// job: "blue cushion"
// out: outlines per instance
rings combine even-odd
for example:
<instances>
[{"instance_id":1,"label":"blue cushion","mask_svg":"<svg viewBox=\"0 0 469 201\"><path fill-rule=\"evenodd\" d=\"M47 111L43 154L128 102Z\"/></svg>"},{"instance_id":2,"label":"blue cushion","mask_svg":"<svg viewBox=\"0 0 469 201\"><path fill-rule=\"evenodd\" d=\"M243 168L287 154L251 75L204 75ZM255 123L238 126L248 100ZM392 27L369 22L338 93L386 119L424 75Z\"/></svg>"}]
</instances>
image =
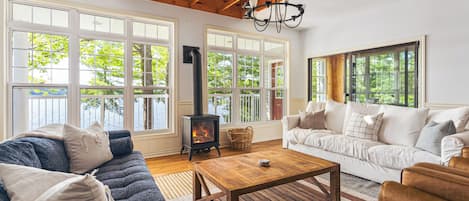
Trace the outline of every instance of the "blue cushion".
<instances>
[{"instance_id":1,"label":"blue cushion","mask_svg":"<svg viewBox=\"0 0 469 201\"><path fill-rule=\"evenodd\" d=\"M63 141L44 138L28 137L18 139L18 141L28 142L32 144L41 163L42 168L48 170L52 171L69 172L69 160L67 156Z\"/></svg>"},{"instance_id":2,"label":"blue cushion","mask_svg":"<svg viewBox=\"0 0 469 201\"><path fill-rule=\"evenodd\" d=\"M0 144L0 162L4 163L20 165L28 166L32 167L41 168L41 163L38 157L35 152L33 145L31 143L14 140L8 141Z\"/></svg>"},{"instance_id":3,"label":"blue cushion","mask_svg":"<svg viewBox=\"0 0 469 201\"><path fill-rule=\"evenodd\" d=\"M131 154L133 151L133 143L131 138L130 136L128 137L124 137L120 138L110 139L110 145L111 151L114 157L126 155Z\"/></svg>"},{"instance_id":4,"label":"blue cushion","mask_svg":"<svg viewBox=\"0 0 469 201\"><path fill-rule=\"evenodd\" d=\"M111 190L111 194L116 201L122 200L129 201L159 201L164 199L152 176L147 168L143 157L140 152L132 152L134 153L121 157L117 157L101 166L95 177L106 185L108 185Z\"/></svg>"},{"instance_id":5,"label":"blue cushion","mask_svg":"<svg viewBox=\"0 0 469 201\"><path fill-rule=\"evenodd\" d=\"M7 193L4 188L2 183L1 182L0 180L0 201L10 201L10 200Z\"/></svg>"}]
</instances>

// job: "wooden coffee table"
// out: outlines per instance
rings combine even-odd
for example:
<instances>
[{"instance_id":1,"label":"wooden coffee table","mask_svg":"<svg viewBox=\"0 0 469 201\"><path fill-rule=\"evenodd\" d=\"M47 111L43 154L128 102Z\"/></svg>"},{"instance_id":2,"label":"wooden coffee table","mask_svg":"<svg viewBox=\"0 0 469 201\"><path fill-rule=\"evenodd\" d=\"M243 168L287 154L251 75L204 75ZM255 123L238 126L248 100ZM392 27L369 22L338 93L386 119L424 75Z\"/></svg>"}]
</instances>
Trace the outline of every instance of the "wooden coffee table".
<instances>
[{"instance_id":1,"label":"wooden coffee table","mask_svg":"<svg viewBox=\"0 0 469 201\"><path fill-rule=\"evenodd\" d=\"M268 151L251 153L240 155L207 160L194 163L193 188L194 201L212 200L226 195L228 201L238 201L240 195L257 191L279 185L311 177L313 181L330 200L335 201L340 200L340 165L329 161L297 152L290 150L280 150L276 151ZM330 190L328 190L313 177L319 175L330 172ZM206 179L216 185L222 191L219 193L211 194L204 179ZM261 159L266 159L270 160L270 167L259 167L257 161ZM202 199L202 187L206 194Z\"/></svg>"}]
</instances>

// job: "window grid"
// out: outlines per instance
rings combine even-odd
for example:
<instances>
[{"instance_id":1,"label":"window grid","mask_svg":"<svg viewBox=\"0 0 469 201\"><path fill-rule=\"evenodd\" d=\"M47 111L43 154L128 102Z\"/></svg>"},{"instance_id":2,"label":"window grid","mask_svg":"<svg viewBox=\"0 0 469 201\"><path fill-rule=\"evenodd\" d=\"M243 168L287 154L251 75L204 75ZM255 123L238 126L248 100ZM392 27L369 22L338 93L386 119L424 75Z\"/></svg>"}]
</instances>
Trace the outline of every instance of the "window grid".
<instances>
[{"instance_id":1,"label":"window grid","mask_svg":"<svg viewBox=\"0 0 469 201\"><path fill-rule=\"evenodd\" d=\"M112 15L94 15L90 13L80 13L80 9L60 8L67 16L67 27L55 27L53 22L40 24L34 23L33 19L20 21L13 17L14 12L10 12L8 27L11 44L9 60L10 69L8 74L9 86L12 91L10 99L9 116L13 117L8 127L9 133L13 135L51 123L69 123L86 127L93 119L102 123L106 129L126 129L139 133L168 134L174 129L173 122L168 112L173 111L172 78L173 53L172 46L173 22L167 21L157 21L149 19L155 25L167 28L167 41L156 41L167 49L166 61L167 69L164 80L158 83L165 83L154 86L149 86L155 94L142 94L139 87L132 88L132 75L128 75L133 69L132 58L128 45L136 42L141 43L150 43L155 42L150 39L134 38L131 33L132 23L137 21L130 17L116 17ZM61 53L68 59L58 65L52 62L53 58L49 57L46 63L42 65L40 69L53 70L64 70L70 72L62 73L62 82L40 82L36 83L14 80L14 69L29 68L28 63L33 63L34 55L43 54L58 54ZM166 105L161 118L159 113L151 114L156 121L164 121L164 129L136 130L133 125L140 122L133 121L133 117L139 113L134 105L135 98L146 96L155 100L157 96L161 97L162 93ZM38 51L33 52L33 40L25 40L31 43L24 47L14 46L13 37L15 32L65 37L69 49ZM13 111L19 107L28 108L35 107L36 111L46 111L43 107L60 109L59 116L51 116L45 112L41 121L24 121L23 125L17 126L15 119L28 119L33 113L25 111L21 117ZM106 50L101 47L86 51L82 51L84 40L93 41L107 41L113 44L118 44L116 48L120 50L118 54ZM93 30L81 29L80 18L82 14L92 16L94 20L109 22L103 29L99 29L93 24ZM80 73L84 71L93 71L109 78L107 84L85 81L80 82ZM27 54L20 60L14 61L13 52L23 50L33 53ZM40 7L48 10L54 15L55 8L44 5ZM117 61L108 65L101 63L107 59ZM31 7L31 17L33 7L38 7L28 1L27 6ZM40 100L27 98L32 95L39 96ZM88 59L87 65L82 65L84 59ZM84 119L79 117L89 115L91 118ZM15 3L11 1L10 6L12 10ZM69 20L74 22L68 27ZM115 29L116 21L118 22L116 27L123 30ZM50 100L45 104L44 98ZM129 87L123 83L131 83ZM111 34L103 35L104 31ZM15 101L19 98L25 101ZM43 108L37 109L37 104ZM123 72L129 72L126 76ZM87 101L88 105L82 104ZM32 77L37 77L35 73Z\"/></svg>"},{"instance_id":2,"label":"window grid","mask_svg":"<svg viewBox=\"0 0 469 201\"><path fill-rule=\"evenodd\" d=\"M252 39L247 38L240 34L223 31L208 29L207 38L207 58L208 103L209 113L221 116L221 119L230 119L231 121L220 120L223 124L233 124L273 120L280 120L285 110L286 100L284 97L286 89L284 84L278 85L268 77L274 77L273 80L279 80L279 83L284 83L285 63L286 59L284 54L287 43L267 40L262 38ZM232 75L228 76L230 78L223 78L228 85L222 85L222 87L213 84L218 78L211 75L214 72L210 72L214 67L212 63L215 54L225 54L232 55L233 59ZM216 44L215 39L219 34L225 38L230 38L234 46L224 46L225 43ZM283 63L276 68L281 68L282 70L266 73L272 70L268 65L267 60ZM272 51L272 44L281 44L281 51ZM246 49L246 43L259 41L259 50L254 43ZM268 51L265 51L264 44L270 44ZM217 110L217 106L224 109ZM221 72L225 69L218 68ZM279 74L279 78L274 78Z\"/></svg>"}]
</instances>

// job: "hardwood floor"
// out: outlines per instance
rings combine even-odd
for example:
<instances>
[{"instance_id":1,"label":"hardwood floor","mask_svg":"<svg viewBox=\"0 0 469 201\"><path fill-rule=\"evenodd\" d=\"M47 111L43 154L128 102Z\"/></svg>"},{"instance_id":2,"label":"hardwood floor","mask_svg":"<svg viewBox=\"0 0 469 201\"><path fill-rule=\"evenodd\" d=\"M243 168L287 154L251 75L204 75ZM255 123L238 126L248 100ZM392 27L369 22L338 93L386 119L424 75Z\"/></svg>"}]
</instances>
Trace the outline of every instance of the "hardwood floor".
<instances>
[{"instance_id":1,"label":"hardwood floor","mask_svg":"<svg viewBox=\"0 0 469 201\"><path fill-rule=\"evenodd\" d=\"M162 175L179 172L190 170L192 170L192 162L204 160L212 158L218 158L215 150L210 151L212 152L206 153L199 153L193 155L192 161L188 160L188 154L179 155L179 154L167 156L152 158L146 160L147 165L149 169L153 176L157 176ZM269 141L257 143L253 144L250 152L254 152L270 150L282 149L282 140L272 140L274 141ZM229 148L221 148L221 156L229 156L247 153L242 151L236 151Z\"/></svg>"}]
</instances>

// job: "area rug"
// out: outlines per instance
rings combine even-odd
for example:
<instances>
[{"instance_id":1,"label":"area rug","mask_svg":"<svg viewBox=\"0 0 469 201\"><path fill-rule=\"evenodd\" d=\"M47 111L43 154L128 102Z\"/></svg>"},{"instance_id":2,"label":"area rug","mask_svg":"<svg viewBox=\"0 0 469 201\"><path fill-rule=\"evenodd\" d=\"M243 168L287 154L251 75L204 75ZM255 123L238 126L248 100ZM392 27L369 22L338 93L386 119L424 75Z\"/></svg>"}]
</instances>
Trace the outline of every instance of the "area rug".
<instances>
[{"instance_id":1,"label":"area rug","mask_svg":"<svg viewBox=\"0 0 469 201\"><path fill-rule=\"evenodd\" d=\"M274 187L260 191L243 195L240 198L240 200L249 201L261 201L265 200L278 201L290 200L301 201L319 201L326 200L325 196L318 187L314 185L310 179L306 179ZM192 201L192 171L186 171L177 173L159 176L154 178L166 200L171 201ZM379 184L365 180L346 174L341 174L341 200L346 201L372 201L377 200L377 193L379 190ZM328 189L329 187L329 182L326 176L317 177L315 178ZM221 191L214 185L207 181L211 193L216 193ZM353 187L344 186L344 183ZM352 188L363 188L361 189L354 189ZM221 200L225 200L223 197Z\"/></svg>"}]
</instances>

